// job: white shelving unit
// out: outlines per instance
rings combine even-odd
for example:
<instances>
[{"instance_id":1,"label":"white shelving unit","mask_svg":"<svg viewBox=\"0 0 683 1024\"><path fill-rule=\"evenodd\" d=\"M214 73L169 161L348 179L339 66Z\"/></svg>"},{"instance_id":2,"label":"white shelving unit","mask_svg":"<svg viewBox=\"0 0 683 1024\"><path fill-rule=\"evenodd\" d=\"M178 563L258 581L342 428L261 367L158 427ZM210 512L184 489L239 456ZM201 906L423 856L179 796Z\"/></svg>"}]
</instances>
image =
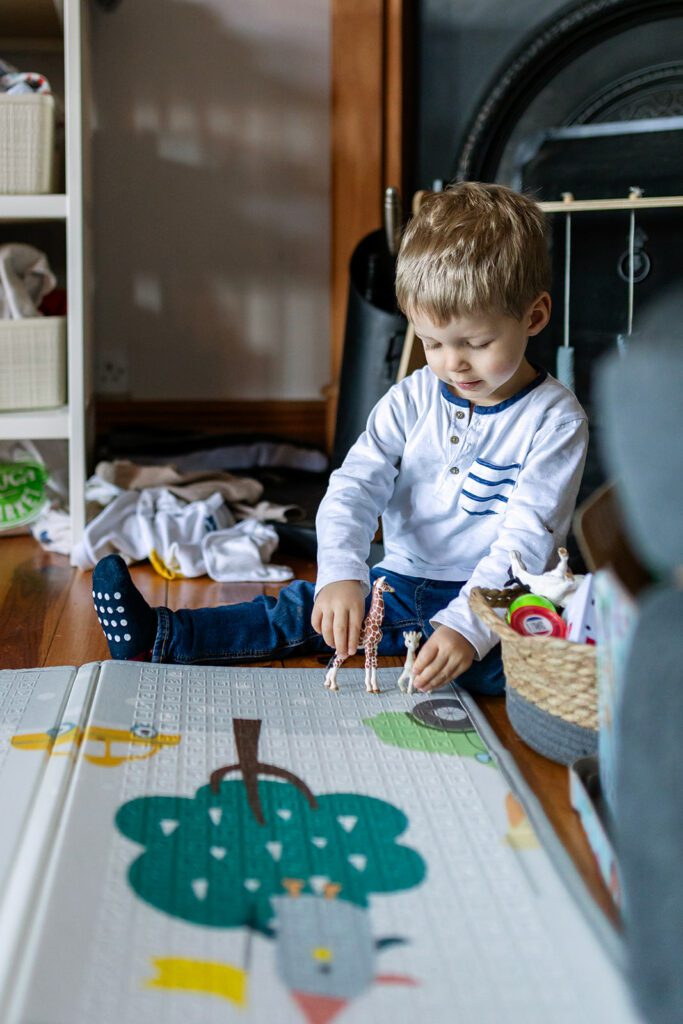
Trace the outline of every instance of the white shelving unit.
<instances>
[{"instance_id":1,"label":"white shelving unit","mask_svg":"<svg viewBox=\"0 0 683 1024\"><path fill-rule=\"evenodd\" d=\"M18 195L0 195L0 220L4 222L26 222L50 220L66 220L67 210L67 197L63 194L26 196Z\"/></svg>"},{"instance_id":2,"label":"white shelving unit","mask_svg":"<svg viewBox=\"0 0 683 1024\"><path fill-rule=\"evenodd\" d=\"M12 61L12 53L33 55L33 65L25 70L41 70L41 55L63 54L64 70L65 158L65 193L48 195L0 195L0 222L17 224L16 239L21 241L21 224L45 221L61 221L64 225L66 250L68 404L62 408L0 413L0 439L65 439L68 443L69 501L74 541L81 537L85 524L84 488L89 444L92 398L90 350L90 310L86 252L89 197L85 138L88 124L87 111L88 86L87 49L87 0L0 0L0 55Z\"/></svg>"}]
</instances>

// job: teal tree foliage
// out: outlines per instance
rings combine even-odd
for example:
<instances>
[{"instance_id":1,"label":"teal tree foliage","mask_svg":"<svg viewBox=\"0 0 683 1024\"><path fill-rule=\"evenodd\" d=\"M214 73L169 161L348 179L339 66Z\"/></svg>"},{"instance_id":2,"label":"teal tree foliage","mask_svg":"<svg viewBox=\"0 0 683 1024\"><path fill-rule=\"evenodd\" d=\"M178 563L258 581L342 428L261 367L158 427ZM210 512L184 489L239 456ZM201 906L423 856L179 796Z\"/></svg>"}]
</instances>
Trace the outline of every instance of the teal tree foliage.
<instances>
[{"instance_id":1,"label":"teal tree foliage","mask_svg":"<svg viewBox=\"0 0 683 1024\"><path fill-rule=\"evenodd\" d=\"M130 866L129 881L138 896L161 911L194 923L219 928L249 926L267 935L273 934L274 914L270 898L287 894L289 880L298 880L301 893L322 895L327 882L334 886L335 898L366 908L370 894L395 892L416 886L425 878L426 866L418 852L396 841L408 826L408 819L398 808L382 800L352 793L331 793L317 797L315 809L300 790L287 782L258 780L258 794L265 822L259 825L249 805L243 780L233 779L213 789L208 785L199 789L193 798L168 796L139 797L121 806L115 818L120 832L146 849Z\"/></svg>"}]
</instances>

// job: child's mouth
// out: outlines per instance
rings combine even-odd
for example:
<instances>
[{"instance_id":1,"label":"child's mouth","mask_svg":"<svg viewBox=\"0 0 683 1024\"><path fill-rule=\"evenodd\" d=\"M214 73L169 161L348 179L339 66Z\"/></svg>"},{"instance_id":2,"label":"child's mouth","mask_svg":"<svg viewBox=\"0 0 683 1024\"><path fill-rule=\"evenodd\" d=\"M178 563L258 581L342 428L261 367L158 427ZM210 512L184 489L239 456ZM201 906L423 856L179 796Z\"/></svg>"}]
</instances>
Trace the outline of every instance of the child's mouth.
<instances>
[{"instance_id":1,"label":"child's mouth","mask_svg":"<svg viewBox=\"0 0 683 1024\"><path fill-rule=\"evenodd\" d=\"M472 389L477 387L483 382L480 380L473 380L475 381L463 382L456 382L455 386L458 388L466 389Z\"/></svg>"}]
</instances>

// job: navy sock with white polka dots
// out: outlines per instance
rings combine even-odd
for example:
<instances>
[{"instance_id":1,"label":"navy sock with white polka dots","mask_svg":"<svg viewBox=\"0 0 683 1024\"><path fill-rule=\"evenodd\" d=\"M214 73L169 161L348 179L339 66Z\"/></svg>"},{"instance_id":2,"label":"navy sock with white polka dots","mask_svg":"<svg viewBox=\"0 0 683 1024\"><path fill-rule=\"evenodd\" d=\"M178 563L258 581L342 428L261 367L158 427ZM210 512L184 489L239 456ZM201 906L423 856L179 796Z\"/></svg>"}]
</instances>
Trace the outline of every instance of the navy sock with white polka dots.
<instances>
[{"instance_id":1,"label":"navy sock with white polka dots","mask_svg":"<svg viewBox=\"0 0 683 1024\"><path fill-rule=\"evenodd\" d=\"M98 562L93 572L93 598L97 615L107 640L111 657L116 660L150 660L157 630L157 615L134 585L125 562L119 555L109 555Z\"/></svg>"}]
</instances>

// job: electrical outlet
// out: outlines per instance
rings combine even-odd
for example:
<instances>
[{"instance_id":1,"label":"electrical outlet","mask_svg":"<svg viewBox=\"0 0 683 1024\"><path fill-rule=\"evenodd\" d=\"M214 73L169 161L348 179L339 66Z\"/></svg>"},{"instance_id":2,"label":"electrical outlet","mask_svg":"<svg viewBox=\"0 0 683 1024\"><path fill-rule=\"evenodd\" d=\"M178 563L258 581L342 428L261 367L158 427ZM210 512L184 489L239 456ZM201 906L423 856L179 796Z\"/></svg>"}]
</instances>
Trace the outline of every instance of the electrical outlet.
<instances>
[{"instance_id":1,"label":"electrical outlet","mask_svg":"<svg viewBox=\"0 0 683 1024\"><path fill-rule=\"evenodd\" d=\"M102 394L123 394L129 391L129 371L127 354L119 350L111 350L96 354L96 392Z\"/></svg>"}]
</instances>

